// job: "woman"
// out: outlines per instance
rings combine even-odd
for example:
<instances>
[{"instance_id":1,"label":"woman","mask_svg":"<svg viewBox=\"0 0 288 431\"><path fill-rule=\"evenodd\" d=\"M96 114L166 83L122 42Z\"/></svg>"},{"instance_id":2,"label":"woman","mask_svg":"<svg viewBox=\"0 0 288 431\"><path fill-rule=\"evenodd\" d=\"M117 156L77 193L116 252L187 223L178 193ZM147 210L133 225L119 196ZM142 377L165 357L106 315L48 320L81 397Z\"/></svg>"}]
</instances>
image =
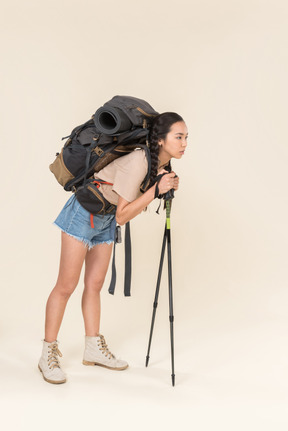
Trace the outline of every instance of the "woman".
<instances>
[{"instance_id":1,"label":"woman","mask_svg":"<svg viewBox=\"0 0 288 431\"><path fill-rule=\"evenodd\" d=\"M92 225L89 212L84 209L72 195L54 223L62 230L61 237L61 254L59 272L57 282L48 299L46 309L45 335L42 354L38 366L45 380L50 383L58 384L66 382L66 377L60 365L58 356L63 356L58 348L57 338L67 302L69 298L77 286L84 261L85 265L84 288L82 299L82 309L86 334L83 365L100 365L113 370L125 370L128 366L127 362L117 359L109 350L103 336L99 334L100 318L100 292L104 282L110 259L116 223L123 225L143 211L155 198L155 184L143 194L139 193L140 186L147 172L147 162L144 150L137 150L114 161L97 173L97 178L113 183L113 186L101 184L100 189L106 199L117 206L116 216L112 215L94 216ZM149 141L151 157L151 174L150 178L152 185L158 173L167 172L162 169L170 163L171 158L179 159L183 156L187 143L187 128L183 119L178 114L169 112L158 115L153 121L149 135ZM179 179L173 171L163 176L158 184L159 194L164 194L171 189L178 190Z\"/></svg>"}]
</instances>

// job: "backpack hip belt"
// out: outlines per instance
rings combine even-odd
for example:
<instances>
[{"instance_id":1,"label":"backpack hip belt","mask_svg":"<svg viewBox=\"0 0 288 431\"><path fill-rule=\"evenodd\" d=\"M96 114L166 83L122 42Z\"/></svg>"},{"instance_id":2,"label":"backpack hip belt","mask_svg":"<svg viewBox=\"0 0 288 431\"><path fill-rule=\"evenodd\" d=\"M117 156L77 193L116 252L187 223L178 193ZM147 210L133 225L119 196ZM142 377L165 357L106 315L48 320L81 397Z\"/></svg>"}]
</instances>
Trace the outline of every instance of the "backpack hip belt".
<instances>
[{"instance_id":1,"label":"backpack hip belt","mask_svg":"<svg viewBox=\"0 0 288 431\"><path fill-rule=\"evenodd\" d=\"M114 185L111 183L107 182L100 179L95 180L90 178L83 186L79 186L75 191L76 198L81 205L88 211L93 215L116 214L116 206L108 201L99 190L100 184Z\"/></svg>"}]
</instances>

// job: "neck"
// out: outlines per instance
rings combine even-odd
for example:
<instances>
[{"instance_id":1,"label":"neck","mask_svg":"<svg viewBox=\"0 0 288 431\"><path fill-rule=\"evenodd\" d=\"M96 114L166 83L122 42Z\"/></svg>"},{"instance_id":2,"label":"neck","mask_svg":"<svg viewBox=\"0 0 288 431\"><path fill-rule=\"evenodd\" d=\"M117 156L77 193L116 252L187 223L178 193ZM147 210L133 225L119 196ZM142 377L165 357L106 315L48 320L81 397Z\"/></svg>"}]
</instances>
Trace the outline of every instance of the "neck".
<instances>
[{"instance_id":1,"label":"neck","mask_svg":"<svg viewBox=\"0 0 288 431\"><path fill-rule=\"evenodd\" d=\"M171 159L171 156L164 151L162 149L162 152L160 147L160 149L158 158L159 160L159 167L160 167L167 164Z\"/></svg>"}]
</instances>

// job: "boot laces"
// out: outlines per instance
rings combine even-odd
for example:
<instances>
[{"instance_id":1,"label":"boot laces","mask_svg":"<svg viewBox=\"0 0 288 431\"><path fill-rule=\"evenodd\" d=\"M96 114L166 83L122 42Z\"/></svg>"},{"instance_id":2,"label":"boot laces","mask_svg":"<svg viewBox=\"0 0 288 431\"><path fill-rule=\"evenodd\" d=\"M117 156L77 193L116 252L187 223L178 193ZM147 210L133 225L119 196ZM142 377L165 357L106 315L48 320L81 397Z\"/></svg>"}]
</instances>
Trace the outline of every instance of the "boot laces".
<instances>
[{"instance_id":1,"label":"boot laces","mask_svg":"<svg viewBox=\"0 0 288 431\"><path fill-rule=\"evenodd\" d=\"M99 338L100 343L98 343L98 346L100 346L100 349L98 350L102 351L102 354L105 354L106 357L108 357L108 359L115 359L115 357L109 350L104 337L103 335L99 335L100 340Z\"/></svg>"},{"instance_id":2,"label":"boot laces","mask_svg":"<svg viewBox=\"0 0 288 431\"><path fill-rule=\"evenodd\" d=\"M48 366L53 369L56 368L60 368L60 364L59 361L58 356L62 357L62 354L58 348L58 344L56 343L54 343L49 345L49 349L50 349L48 356Z\"/></svg>"}]
</instances>

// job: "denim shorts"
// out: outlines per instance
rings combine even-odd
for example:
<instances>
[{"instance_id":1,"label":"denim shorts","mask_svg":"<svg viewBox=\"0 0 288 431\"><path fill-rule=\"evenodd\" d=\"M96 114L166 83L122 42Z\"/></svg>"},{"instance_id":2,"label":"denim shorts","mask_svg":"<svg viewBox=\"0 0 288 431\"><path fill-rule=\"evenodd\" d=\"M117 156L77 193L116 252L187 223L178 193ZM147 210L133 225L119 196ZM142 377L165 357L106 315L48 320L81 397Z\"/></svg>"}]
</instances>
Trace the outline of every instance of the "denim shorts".
<instances>
[{"instance_id":1,"label":"denim shorts","mask_svg":"<svg viewBox=\"0 0 288 431\"><path fill-rule=\"evenodd\" d=\"M83 242L90 249L96 245L104 243L110 244L114 242L115 236L116 222L115 215L106 214L104 215L93 215L93 225L91 222L90 213L82 207L75 197L75 195L72 195L65 205L60 213L54 222L54 224L60 228L64 232L78 240Z\"/></svg>"}]
</instances>

